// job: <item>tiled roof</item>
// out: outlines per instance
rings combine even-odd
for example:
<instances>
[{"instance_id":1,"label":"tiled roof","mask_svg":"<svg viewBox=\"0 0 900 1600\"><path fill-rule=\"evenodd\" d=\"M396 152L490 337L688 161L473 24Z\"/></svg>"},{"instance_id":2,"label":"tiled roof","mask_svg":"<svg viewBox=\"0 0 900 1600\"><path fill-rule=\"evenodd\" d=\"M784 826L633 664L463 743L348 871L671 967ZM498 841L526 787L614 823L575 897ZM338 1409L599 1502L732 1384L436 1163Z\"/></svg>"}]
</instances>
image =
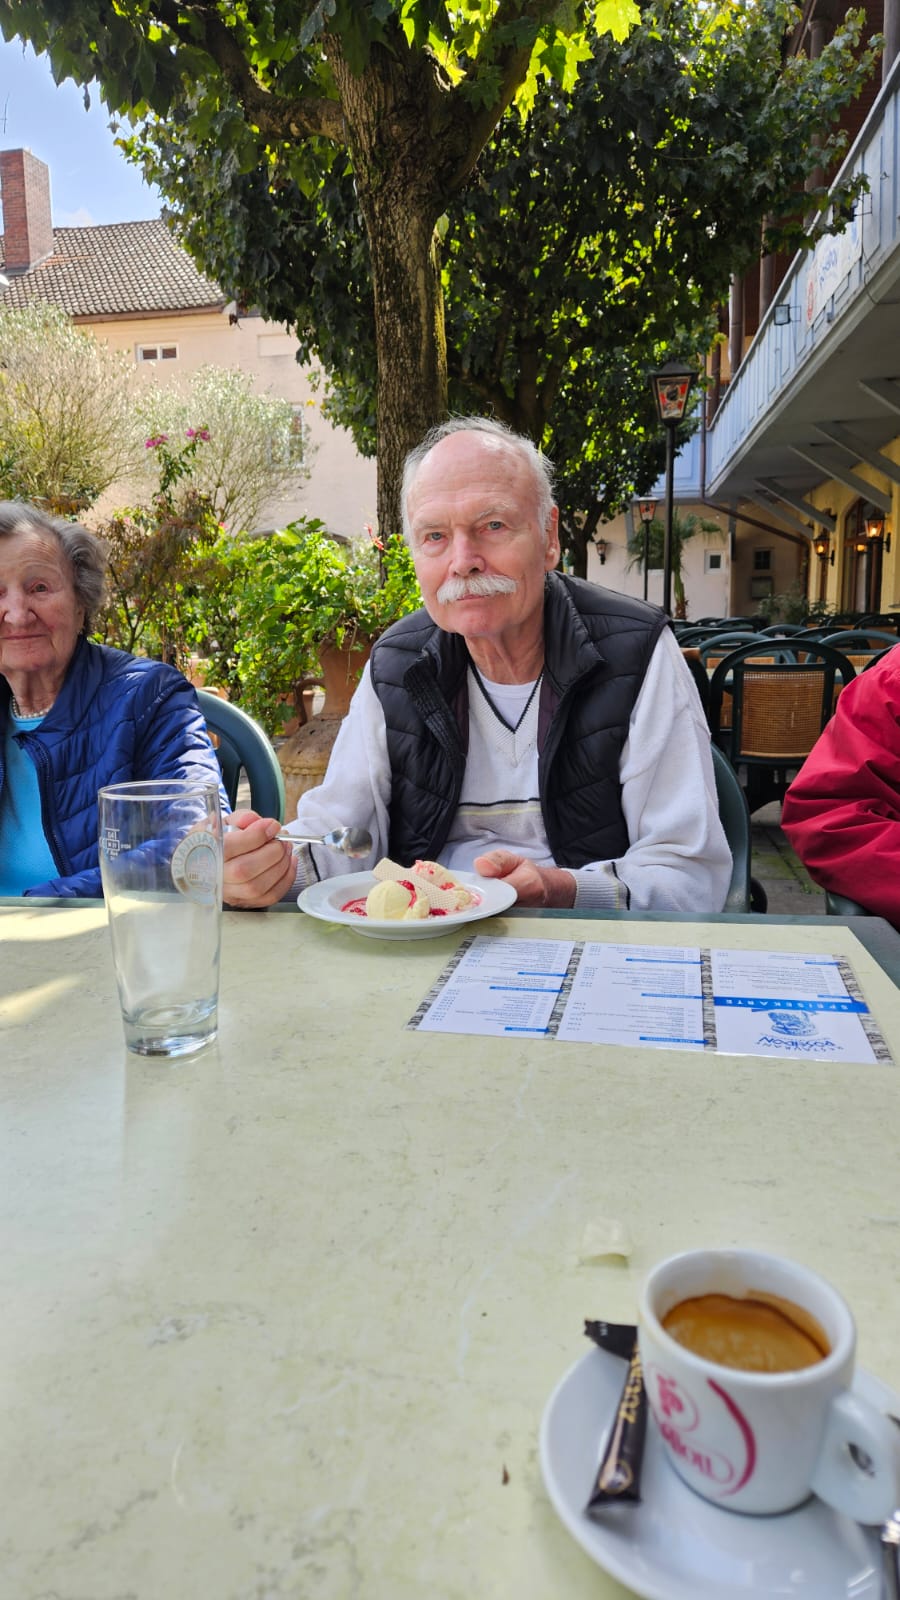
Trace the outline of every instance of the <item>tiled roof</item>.
<instances>
[{"instance_id":1,"label":"tiled roof","mask_svg":"<svg viewBox=\"0 0 900 1600\"><path fill-rule=\"evenodd\" d=\"M226 302L221 288L201 274L163 220L156 220L54 230L55 251L48 259L26 271L9 270L9 289L0 292L0 304L20 308L34 301L51 302L73 317L183 311L204 308L221 308ZM3 246L0 238L0 269L3 264Z\"/></svg>"}]
</instances>

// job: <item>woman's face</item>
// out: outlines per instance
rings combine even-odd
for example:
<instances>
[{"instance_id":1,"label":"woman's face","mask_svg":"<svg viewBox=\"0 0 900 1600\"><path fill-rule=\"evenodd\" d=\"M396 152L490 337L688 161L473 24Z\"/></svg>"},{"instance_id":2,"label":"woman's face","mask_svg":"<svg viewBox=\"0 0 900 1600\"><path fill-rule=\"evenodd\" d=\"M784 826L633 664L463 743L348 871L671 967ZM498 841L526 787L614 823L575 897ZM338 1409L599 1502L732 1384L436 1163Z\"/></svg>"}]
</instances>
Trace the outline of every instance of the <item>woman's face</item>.
<instances>
[{"instance_id":1,"label":"woman's face","mask_svg":"<svg viewBox=\"0 0 900 1600\"><path fill-rule=\"evenodd\" d=\"M15 692L16 681L25 682L32 673L44 682L55 679L61 683L84 622L84 612L77 602L69 564L55 538L32 529L0 538L0 672L11 681Z\"/></svg>"}]
</instances>

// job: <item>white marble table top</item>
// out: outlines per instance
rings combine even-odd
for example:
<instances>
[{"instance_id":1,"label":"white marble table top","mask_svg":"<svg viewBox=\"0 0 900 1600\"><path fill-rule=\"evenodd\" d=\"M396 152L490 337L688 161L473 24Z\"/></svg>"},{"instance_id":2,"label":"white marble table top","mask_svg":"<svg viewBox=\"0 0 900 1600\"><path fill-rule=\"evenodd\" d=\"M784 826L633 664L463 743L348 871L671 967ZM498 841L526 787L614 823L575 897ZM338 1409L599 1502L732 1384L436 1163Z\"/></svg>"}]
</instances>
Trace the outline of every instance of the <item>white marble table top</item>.
<instances>
[{"instance_id":1,"label":"white marble table top","mask_svg":"<svg viewBox=\"0 0 900 1600\"><path fill-rule=\"evenodd\" d=\"M861 1363L896 1386L900 1223L897 1147L900 1070L413 1033L404 1026L458 940L381 944L302 917L226 913L218 1042L174 1066L148 1064L125 1054L102 904L58 909L0 908L0 1188L4 1469L0 1591L18 1600L487 1600L611 1600L628 1592L589 1561L558 1522L542 1486L536 1449L541 1410L558 1379L584 1351L583 1318L634 1319L638 1283L654 1260L693 1245L746 1243L790 1255L827 1274L856 1309ZM846 952L899 1061L899 992L847 928L837 924L552 922L499 918L483 931L539 935ZM613 1223L631 1240L629 1257L596 1257L590 1245Z\"/></svg>"}]
</instances>

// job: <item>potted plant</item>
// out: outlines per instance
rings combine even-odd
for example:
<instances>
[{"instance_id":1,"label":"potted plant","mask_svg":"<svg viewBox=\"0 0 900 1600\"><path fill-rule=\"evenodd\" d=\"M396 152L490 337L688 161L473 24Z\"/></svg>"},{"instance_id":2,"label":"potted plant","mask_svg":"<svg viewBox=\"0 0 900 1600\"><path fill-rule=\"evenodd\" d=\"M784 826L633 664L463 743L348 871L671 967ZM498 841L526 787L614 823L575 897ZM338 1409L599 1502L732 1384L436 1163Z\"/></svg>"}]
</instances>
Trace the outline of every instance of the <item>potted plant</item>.
<instances>
[{"instance_id":1,"label":"potted plant","mask_svg":"<svg viewBox=\"0 0 900 1600\"><path fill-rule=\"evenodd\" d=\"M277 533L252 541L252 566L243 565L242 593L237 598L242 632L236 651L243 706L276 736L293 715L302 723L279 749L288 795L288 815L300 794L321 780L330 750L374 640L388 625L422 603L406 543L396 536L382 544L369 537L355 543L332 536L318 519L303 519ZM302 695L314 682L324 684L325 700L321 715L306 721Z\"/></svg>"}]
</instances>

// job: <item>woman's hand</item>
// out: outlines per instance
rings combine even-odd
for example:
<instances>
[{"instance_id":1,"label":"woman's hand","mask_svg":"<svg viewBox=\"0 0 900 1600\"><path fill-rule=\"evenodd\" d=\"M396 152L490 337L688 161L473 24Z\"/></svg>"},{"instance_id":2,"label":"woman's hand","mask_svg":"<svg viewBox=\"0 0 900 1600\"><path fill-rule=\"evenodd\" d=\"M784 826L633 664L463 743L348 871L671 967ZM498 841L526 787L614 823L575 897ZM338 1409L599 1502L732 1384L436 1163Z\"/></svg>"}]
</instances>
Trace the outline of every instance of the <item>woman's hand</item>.
<instances>
[{"instance_id":1,"label":"woman's hand","mask_svg":"<svg viewBox=\"0 0 900 1600\"><path fill-rule=\"evenodd\" d=\"M573 875L564 869L541 867L532 860L509 851L498 849L476 858L473 864L475 871L487 878L507 880L516 890L518 903L524 907L568 908L574 905L576 885Z\"/></svg>"},{"instance_id":2,"label":"woman's hand","mask_svg":"<svg viewBox=\"0 0 900 1600\"><path fill-rule=\"evenodd\" d=\"M224 899L227 906L238 908L265 908L282 899L291 889L296 873L296 862L292 846L276 838L283 825L273 818L262 818L254 811L236 812L226 819L224 837Z\"/></svg>"}]
</instances>

